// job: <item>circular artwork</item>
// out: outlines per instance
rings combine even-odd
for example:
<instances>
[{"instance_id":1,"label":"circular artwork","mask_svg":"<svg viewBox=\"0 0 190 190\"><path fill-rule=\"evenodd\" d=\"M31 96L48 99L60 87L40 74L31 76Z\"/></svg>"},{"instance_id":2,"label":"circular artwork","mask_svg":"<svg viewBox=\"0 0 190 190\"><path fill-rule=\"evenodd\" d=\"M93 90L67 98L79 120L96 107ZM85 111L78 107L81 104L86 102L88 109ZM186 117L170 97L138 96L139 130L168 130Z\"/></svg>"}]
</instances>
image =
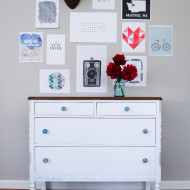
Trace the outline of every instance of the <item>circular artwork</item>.
<instances>
[{"instance_id":1,"label":"circular artwork","mask_svg":"<svg viewBox=\"0 0 190 190\"><path fill-rule=\"evenodd\" d=\"M61 73L55 72L56 73L52 73L50 76L49 74L49 88L51 88L53 90L59 90L63 88L65 84L65 79L63 75Z\"/></svg>"}]
</instances>

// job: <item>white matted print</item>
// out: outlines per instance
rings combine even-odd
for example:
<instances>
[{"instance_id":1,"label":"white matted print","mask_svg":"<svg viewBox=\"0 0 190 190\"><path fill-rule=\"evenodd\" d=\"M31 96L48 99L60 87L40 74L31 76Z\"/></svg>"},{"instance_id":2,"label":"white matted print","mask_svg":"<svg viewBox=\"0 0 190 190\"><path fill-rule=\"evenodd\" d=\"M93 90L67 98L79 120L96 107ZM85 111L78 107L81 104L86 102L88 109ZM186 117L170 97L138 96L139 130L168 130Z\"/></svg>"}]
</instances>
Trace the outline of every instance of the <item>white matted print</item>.
<instances>
[{"instance_id":1,"label":"white matted print","mask_svg":"<svg viewBox=\"0 0 190 190\"><path fill-rule=\"evenodd\" d=\"M73 42L117 42L117 13L112 13L92 12L74 12L70 13L70 41Z\"/></svg>"},{"instance_id":2,"label":"white matted print","mask_svg":"<svg viewBox=\"0 0 190 190\"><path fill-rule=\"evenodd\" d=\"M43 33L39 32L40 33L36 32L32 33L33 32L22 32L20 33L19 46L19 62L42 62L43 60Z\"/></svg>"},{"instance_id":3,"label":"white matted print","mask_svg":"<svg viewBox=\"0 0 190 190\"><path fill-rule=\"evenodd\" d=\"M59 0L36 0L36 19L35 27L38 28L58 28L59 26Z\"/></svg>"},{"instance_id":4,"label":"white matted print","mask_svg":"<svg viewBox=\"0 0 190 190\"><path fill-rule=\"evenodd\" d=\"M92 8L95 9L115 9L115 0L93 0L92 4Z\"/></svg>"},{"instance_id":5,"label":"white matted print","mask_svg":"<svg viewBox=\"0 0 190 190\"><path fill-rule=\"evenodd\" d=\"M65 65L65 35L59 34L48 34L47 37L47 64L50 65Z\"/></svg>"},{"instance_id":6,"label":"white matted print","mask_svg":"<svg viewBox=\"0 0 190 190\"><path fill-rule=\"evenodd\" d=\"M70 93L70 81L69 70L40 70L40 93Z\"/></svg>"},{"instance_id":7,"label":"white matted print","mask_svg":"<svg viewBox=\"0 0 190 190\"><path fill-rule=\"evenodd\" d=\"M150 44L149 45L149 54L153 56L172 56L173 54L173 27L171 26L150 26L149 31L149 40Z\"/></svg>"},{"instance_id":8,"label":"white matted print","mask_svg":"<svg viewBox=\"0 0 190 190\"><path fill-rule=\"evenodd\" d=\"M107 63L107 46L101 45L103 46L84 46L80 45L82 46L77 46L77 92L107 92L107 77L106 73Z\"/></svg>"},{"instance_id":9,"label":"white matted print","mask_svg":"<svg viewBox=\"0 0 190 190\"><path fill-rule=\"evenodd\" d=\"M145 23L143 22L138 23L136 22L123 22L122 25L122 52L140 53L144 53L145 51Z\"/></svg>"},{"instance_id":10,"label":"white matted print","mask_svg":"<svg viewBox=\"0 0 190 190\"><path fill-rule=\"evenodd\" d=\"M126 86L143 86L145 87L147 83L147 57L145 56L126 56L126 65L125 63L126 67L129 63L130 66L131 64L137 67L137 76L134 80L130 81L126 81Z\"/></svg>"}]
</instances>

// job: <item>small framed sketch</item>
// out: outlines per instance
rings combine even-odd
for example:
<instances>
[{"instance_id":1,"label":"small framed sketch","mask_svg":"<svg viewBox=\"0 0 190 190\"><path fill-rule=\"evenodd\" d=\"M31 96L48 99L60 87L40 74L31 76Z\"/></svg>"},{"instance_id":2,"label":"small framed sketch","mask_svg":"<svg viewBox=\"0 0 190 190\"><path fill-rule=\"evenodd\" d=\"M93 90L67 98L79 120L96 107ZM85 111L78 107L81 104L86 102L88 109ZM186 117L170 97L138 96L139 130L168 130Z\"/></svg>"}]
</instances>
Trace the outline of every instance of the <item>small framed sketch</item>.
<instances>
[{"instance_id":1,"label":"small framed sketch","mask_svg":"<svg viewBox=\"0 0 190 190\"><path fill-rule=\"evenodd\" d=\"M122 19L137 20L150 20L150 0L122 0L122 9L121 14Z\"/></svg>"},{"instance_id":2,"label":"small framed sketch","mask_svg":"<svg viewBox=\"0 0 190 190\"><path fill-rule=\"evenodd\" d=\"M137 73L138 73L137 77L133 80L128 82L128 81L125 82L126 86L144 86L145 88L147 81L147 57L145 56L126 56L126 65L131 64L137 67Z\"/></svg>"},{"instance_id":3,"label":"small framed sketch","mask_svg":"<svg viewBox=\"0 0 190 190\"><path fill-rule=\"evenodd\" d=\"M115 9L115 0L92 0L92 8L95 9Z\"/></svg>"},{"instance_id":4,"label":"small framed sketch","mask_svg":"<svg viewBox=\"0 0 190 190\"><path fill-rule=\"evenodd\" d=\"M150 26L149 31L149 41L150 39L149 48L149 54L152 56L172 56L173 54L173 27L171 26Z\"/></svg>"},{"instance_id":5,"label":"small framed sketch","mask_svg":"<svg viewBox=\"0 0 190 190\"><path fill-rule=\"evenodd\" d=\"M19 50L19 62L42 62L43 60L43 33L39 32L22 32L20 33Z\"/></svg>"},{"instance_id":6,"label":"small framed sketch","mask_svg":"<svg viewBox=\"0 0 190 190\"><path fill-rule=\"evenodd\" d=\"M58 28L59 26L59 0L36 0L36 22L35 27L38 28Z\"/></svg>"},{"instance_id":7,"label":"small framed sketch","mask_svg":"<svg viewBox=\"0 0 190 190\"><path fill-rule=\"evenodd\" d=\"M70 83L69 70L40 70L40 93L70 93Z\"/></svg>"}]
</instances>

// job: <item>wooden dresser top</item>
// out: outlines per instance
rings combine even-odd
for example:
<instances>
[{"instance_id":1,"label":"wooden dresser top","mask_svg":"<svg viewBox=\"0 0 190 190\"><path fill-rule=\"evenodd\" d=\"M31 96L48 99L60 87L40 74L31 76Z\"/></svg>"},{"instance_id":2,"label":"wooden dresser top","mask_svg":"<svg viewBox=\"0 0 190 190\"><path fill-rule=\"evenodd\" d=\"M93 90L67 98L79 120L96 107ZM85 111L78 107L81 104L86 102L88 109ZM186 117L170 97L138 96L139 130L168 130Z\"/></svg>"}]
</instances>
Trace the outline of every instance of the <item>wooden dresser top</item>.
<instances>
[{"instance_id":1,"label":"wooden dresser top","mask_svg":"<svg viewBox=\"0 0 190 190\"><path fill-rule=\"evenodd\" d=\"M162 100L162 98L160 97L29 97L28 100Z\"/></svg>"}]
</instances>

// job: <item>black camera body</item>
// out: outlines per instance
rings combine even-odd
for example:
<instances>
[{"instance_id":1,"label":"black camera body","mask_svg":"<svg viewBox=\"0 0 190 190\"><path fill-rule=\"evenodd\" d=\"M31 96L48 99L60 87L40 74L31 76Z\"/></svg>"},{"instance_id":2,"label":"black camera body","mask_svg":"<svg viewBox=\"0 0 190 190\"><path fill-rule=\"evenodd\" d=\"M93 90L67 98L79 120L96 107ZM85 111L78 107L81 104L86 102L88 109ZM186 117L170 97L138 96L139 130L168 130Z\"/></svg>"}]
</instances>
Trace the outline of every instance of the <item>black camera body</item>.
<instances>
[{"instance_id":1,"label":"black camera body","mask_svg":"<svg viewBox=\"0 0 190 190\"><path fill-rule=\"evenodd\" d=\"M101 82L101 61L99 60L95 60L92 58L89 60L84 60L83 63L83 83L84 87L99 87Z\"/></svg>"}]
</instances>

